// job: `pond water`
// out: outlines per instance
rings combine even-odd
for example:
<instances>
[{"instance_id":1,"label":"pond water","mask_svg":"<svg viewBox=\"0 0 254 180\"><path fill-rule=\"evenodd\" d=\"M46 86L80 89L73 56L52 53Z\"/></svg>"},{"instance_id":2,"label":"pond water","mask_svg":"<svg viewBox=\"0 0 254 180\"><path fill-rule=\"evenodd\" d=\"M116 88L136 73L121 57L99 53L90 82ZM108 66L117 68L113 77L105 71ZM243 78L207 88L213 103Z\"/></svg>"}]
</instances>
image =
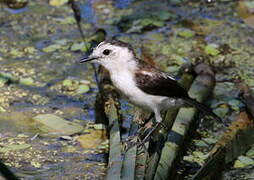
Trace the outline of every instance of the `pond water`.
<instances>
[{"instance_id":1,"label":"pond water","mask_svg":"<svg viewBox=\"0 0 254 180\"><path fill-rule=\"evenodd\" d=\"M108 144L104 127L98 129L94 126L95 118L94 105L97 89L91 65L80 65L77 60L87 52L87 44L83 42L78 29L70 6L59 0L42 1L36 0L28 3L26 7L18 10L10 9L4 4L0 4L0 126L0 157L19 177L30 179L102 179L105 175ZM88 46L97 29L104 29L107 33L107 38L116 38L131 44L139 57L151 58L163 70L176 75L181 65L187 62L203 61L215 66L217 83L213 95L213 100L208 102L215 110L224 105L228 108L218 110L221 116L228 116L231 120L234 115L238 113L242 105L239 101L237 89L232 81L239 76L254 90L254 28L254 7L243 1L239 2L223 0L208 2L204 0L196 1L187 1L175 0L171 1L139 0L92 0L84 1L80 0L76 2L80 8L82 19L82 27ZM54 115L60 118L59 123L67 121L72 122L79 127L83 126L82 130L73 130L75 135L47 124L52 129L42 130L35 117L47 114ZM86 134L90 134L99 142L90 147L79 137L92 138ZM122 111L130 112L129 106ZM216 134L211 130L211 136Z\"/></svg>"}]
</instances>

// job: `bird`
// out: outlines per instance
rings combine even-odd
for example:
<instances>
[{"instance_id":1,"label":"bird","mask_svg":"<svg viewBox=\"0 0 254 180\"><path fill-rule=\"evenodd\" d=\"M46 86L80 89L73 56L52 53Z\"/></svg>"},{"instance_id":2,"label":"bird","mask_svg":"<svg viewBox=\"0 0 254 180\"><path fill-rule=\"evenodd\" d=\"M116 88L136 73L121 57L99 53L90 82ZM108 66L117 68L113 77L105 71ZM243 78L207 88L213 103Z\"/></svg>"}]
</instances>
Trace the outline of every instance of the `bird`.
<instances>
[{"instance_id":1,"label":"bird","mask_svg":"<svg viewBox=\"0 0 254 180\"><path fill-rule=\"evenodd\" d=\"M199 110L219 121L221 120L210 108L190 97L185 89L179 84L175 78L155 67L137 58L134 50L130 44L117 40L107 40L98 44L91 52L89 56L80 59L80 63L89 62L97 63L101 65L109 71L110 76L112 83L120 92L123 95L133 104L149 111L153 113L155 118L155 122L157 125L162 123L162 112L171 108L190 107L195 107Z\"/></svg>"}]
</instances>

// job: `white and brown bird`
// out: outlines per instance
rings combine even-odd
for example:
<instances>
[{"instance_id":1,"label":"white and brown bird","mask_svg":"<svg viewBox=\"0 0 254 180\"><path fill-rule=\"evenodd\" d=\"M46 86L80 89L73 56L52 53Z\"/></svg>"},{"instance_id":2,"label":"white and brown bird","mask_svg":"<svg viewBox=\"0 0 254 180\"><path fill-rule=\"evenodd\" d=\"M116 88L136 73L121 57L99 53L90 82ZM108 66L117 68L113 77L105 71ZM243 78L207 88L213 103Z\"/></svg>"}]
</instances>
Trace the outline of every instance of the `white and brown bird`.
<instances>
[{"instance_id":1,"label":"white and brown bird","mask_svg":"<svg viewBox=\"0 0 254 180\"><path fill-rule=\"evenodd\" d=\"M137 58L133 50L129 44L115 40L102 41L97 47L95 47L89 57L80 60L81 63L90 61L102 65L109 71L112 83L130 102L145 109L149 110L154 113L156 122L161 124L162 120L161 112L169 109L170 108L178 108L184 106L193 106L210 116L214 117L217 120L221 121L222 120L206 106L189 97L187 92L174 78L154 67Z\"/></svg>"}]
</instances>

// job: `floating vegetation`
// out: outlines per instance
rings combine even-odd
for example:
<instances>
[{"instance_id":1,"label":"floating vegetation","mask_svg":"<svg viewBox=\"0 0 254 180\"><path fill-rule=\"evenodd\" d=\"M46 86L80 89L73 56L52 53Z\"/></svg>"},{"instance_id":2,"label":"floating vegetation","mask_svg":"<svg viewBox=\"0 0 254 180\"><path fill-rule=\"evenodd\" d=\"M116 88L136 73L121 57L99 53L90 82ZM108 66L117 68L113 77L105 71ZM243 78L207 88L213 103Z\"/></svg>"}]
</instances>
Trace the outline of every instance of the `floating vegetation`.
<instances>
[{"instance_id":1,"label":"floating vegetation","mask_svg":"<svg viewBox=\"0 0 254 180\"><path fill-rule=\"evenodd\" d=\"M179 154L176 165L170 169L175 179L194 178L200 167L200 175L211 172L221 172L224 179L240 178L253 179L253 146L251 146L251 126L240 130L242 123L230 123L237 119L247 119L254 113L250 94L254 92L254 78L253 2L249 0L233 1L225 0L211 1L184 1L180 0L160 1L149 0L129 1L125 4L121 1L81 1L51 0L47 1L1 0L0 23L1 27L0 39L0 157L2 162L24 179L39 179L47 177L58 180L60 176L69 179L105 179L107 171L113 173L118 172L115 177L134 178L138 179L157 177L162 173L166 180L167 174L164 167L170 167L160 156L174 160L174 154L167 154L166 148L176 149L175 154ZM180 72L183 64L205 63L214 67L216 84L211 96L205 103L212 108L214 112L229 124L234 125L227 134L221 124L197 114L195 121L200 119L185 143L186 149L182 150L178 145L160 146L155 143L165 141L168 131L161 130L154 137L154 143L146 142L143 148L134 146L123 155L121 145L127 136L135 134L139 124L129 123L136 110L121 109L117 115L113 113L121 106L117 103L104 104L112 125L107 126L104 109L94 109L98 89L94 78L93 67L79 64L77 60L96 44L104 40L106 35L109 40L113 37L130 43L139 57L174 75L184 77L187 89L195 77L191 75L184 76ZM166 113L167 124L171 127L177 111ZM235 83L235 79L241 79L250 87L247 92L245 86L239 89ZM180 132L185 132L186 126L179 124L173 127ZM223 169L211 169L225 163L231 163ZM73 2L79 9L75 15L71 8ZM122 122L115 123L114 119L124 117L123 127L121 127ZM108 165L107 152L112 151ZM220 155L211 156L211 149ZM146 150L152 147L156 147L156 152ZM134 117L141 123L144 117ZM211 161L220 165L208 166ZM109 95L108 90L105 96L98 95L101 99ZM232 137L222 141L220 137ZM106 75L103 75L105 81L109 82ZM111 171L106 167L116 167ZM133 141L137 142L138 138L134 136ZM227 151L221 154L220 148ZM78 28L82 29L82 38ZM164 149L163 154L157 153ZM221 161L225 157L228 161Z\"/></svg>"}]
</instances>

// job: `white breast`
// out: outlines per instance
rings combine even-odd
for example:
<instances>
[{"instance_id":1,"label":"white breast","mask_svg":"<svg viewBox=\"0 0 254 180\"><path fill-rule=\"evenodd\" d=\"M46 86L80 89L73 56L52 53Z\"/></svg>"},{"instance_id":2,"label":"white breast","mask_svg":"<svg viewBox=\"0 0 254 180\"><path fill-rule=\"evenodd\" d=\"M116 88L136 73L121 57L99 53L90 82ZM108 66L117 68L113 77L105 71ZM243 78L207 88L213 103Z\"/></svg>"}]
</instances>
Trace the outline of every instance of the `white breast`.
<instances>
[{"instance_id":1,"label":"white breast","mask_svg":"<svg viewBox=\"0 0 254 180\"><path fill-rule=\"evenodd\" d=\"M162 103L165 103L165 100L169 99L167 97L150 95L144 92L137 87L132 74L129 72L127 71L123 71L121 72L111 74L111 79L115 87L120 90L122 94L126 97L134 104L138 106L140 106L149 110L154 111L154 109L161 109Z\"/></svg>"}]
</instances>

